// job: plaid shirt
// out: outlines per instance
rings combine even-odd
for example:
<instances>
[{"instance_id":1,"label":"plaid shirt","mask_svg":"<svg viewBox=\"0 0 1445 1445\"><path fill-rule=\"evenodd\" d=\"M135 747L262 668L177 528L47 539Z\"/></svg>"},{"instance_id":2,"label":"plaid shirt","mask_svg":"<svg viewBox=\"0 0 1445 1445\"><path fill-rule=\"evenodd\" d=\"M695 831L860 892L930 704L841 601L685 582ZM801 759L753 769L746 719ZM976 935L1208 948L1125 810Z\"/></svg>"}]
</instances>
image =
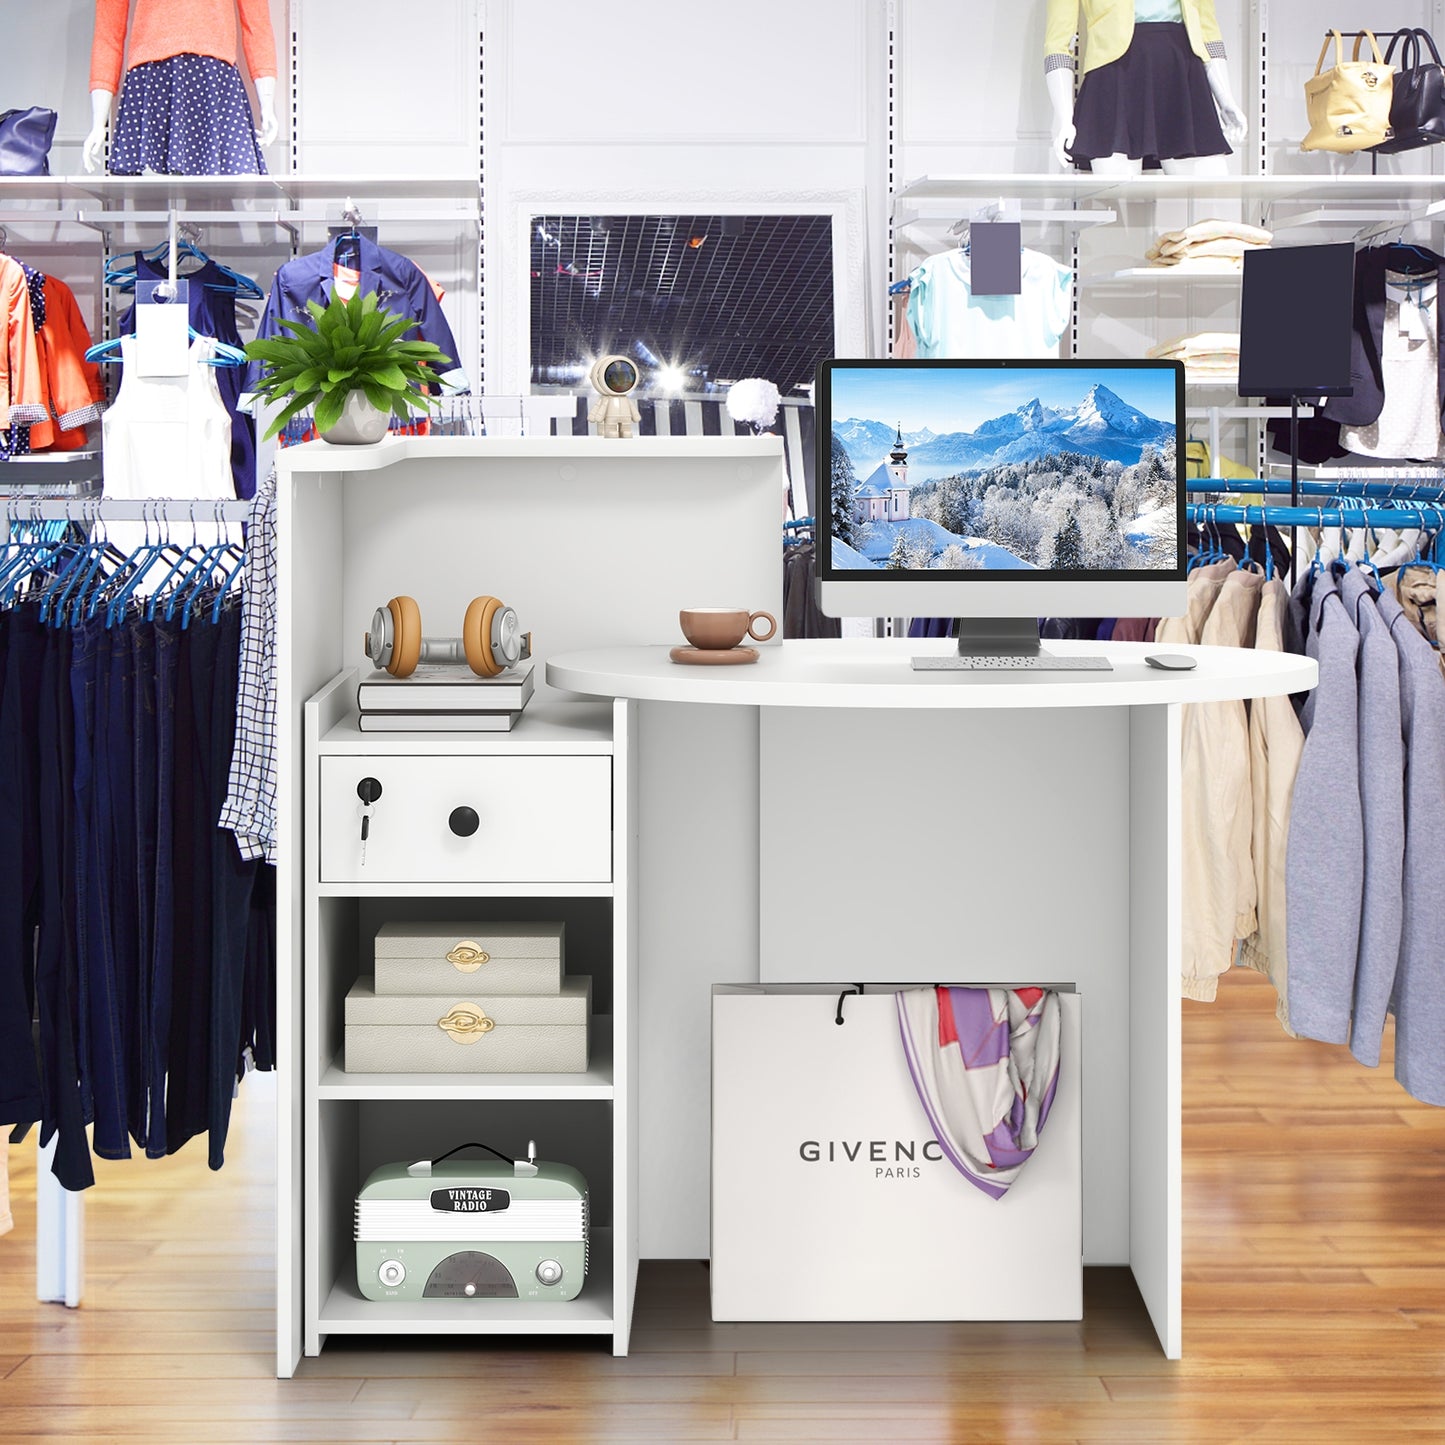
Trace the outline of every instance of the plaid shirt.
<instances>
[{"instance_id":1,"label":"plaid shirt","mask_svg":"<svg viewBox=\"0 0 1445 1445\"><path fill-rule=\"evenodd\" d=\"M255 493L250 510L243 580L241 651L234 748L228 779L228 792L218 825L234 831L241 857L276 862L276 649L277 615L276 516L277 482L274 469Z\"/></svg>"}]
</instances>

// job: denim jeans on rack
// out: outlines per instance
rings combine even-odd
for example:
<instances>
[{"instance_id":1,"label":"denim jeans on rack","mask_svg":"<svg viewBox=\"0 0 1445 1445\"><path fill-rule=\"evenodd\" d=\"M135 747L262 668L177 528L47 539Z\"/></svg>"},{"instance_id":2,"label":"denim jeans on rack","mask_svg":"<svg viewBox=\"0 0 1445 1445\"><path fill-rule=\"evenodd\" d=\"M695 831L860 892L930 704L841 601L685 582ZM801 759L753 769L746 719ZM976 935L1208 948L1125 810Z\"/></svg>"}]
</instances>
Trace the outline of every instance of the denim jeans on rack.
<instances>
[{"instance_id":1,"label":"denim jeans on rack","mask_svg":"<svg viewBox=\"0 0 1445 1445\"><path fill-rule=\"evenodd\" d=\"M131 855L134 863L127 873L135 895L136 1003L135 1039L136 1065L132 1083L132 1101L140 1110L139 1120L132 1111L131 1131L137 1145L149 1151L151 1110L152 986L155 928L155 893L157 870L157 723L155 678L157 653L154 627L135 615L122 624L128 636L132 660L131 759L133 806L131 821Z\"/></svg>"},{"instance_id":2,"label":"denim jeans on rack","mask_svg":"<svg viewBox=\"0 0 1445 1445\"><path fill-rule=\"evenodd\" d=\"M107 761L110 715L109 696L110 646L100 617L75 624L70 680L73 709L74 749L73 787L76 873L78 898L77 937L82 1048L88 1058L94 1151L103 1158L126 1158L130 1153L125 1116L124 1041L117 990L110 901L110 793Z\"/></svg>"},{"instance_id":3,"label":"denim jeans on rack","mask_svg":"<svg viewBox=\"0 0 1445 1445\"><path fill-rule=\"evenodd\" d=\"M41 1084L32 1034L34 1011L34 932L38 918L38 808L37 745L39 681L44 642L34 608L16 607L0 613L0 769L0 1125L36 1122L42 1115Z\"/></svg>"},{"instance_id":4,"label":"denim jeans on rack","mask_svg":"<svg viewBox=\"0 0 1445 1445\"><path fill-rule=\"evenodd\" d=\"M211 1169L221 1169L237 1077L237 1061L242 1049L248 947L250 942L252 901L260 862L241 858L234 832L218 824L227 793L229 771L234 744L236 699L238 694L241 618L239 605L233 602L222 608L218 622L205 624L216 634L216 654L211 676L209 743L205 769L207 811L212 865L212 986L209 1038L210 1048L208 1090L208 1161Z\"/></svg>"},{"instance_id":5,"label":"denim jeans on rack","mask_svg":"<svg viewBox=\"0 0 1445 1445\"><path fill-rule=\"evenodd\" d=\"M41 1144L57 1139L52 1171L64 1188L85 1189L95 1182L86 1132L87 1112L84 1099L87 1062L79 1045L78 975L75 920L78 912L73 819L74 744L70 687L71 629L44 627L37 722L40 866L39 881L39 943L36 955L37 1011L41 1026L40 1048L44 1122Z\"/></svg>"},{"instance_id":6,"label":"denim jeans on rack","mask_svg":"<svg viewBox=\"0 0 1445 1445\"><path fill-rule=\"evenodd\" d=\"M146 1091L140 1049L140 973L139 918L134 861L134 822L137 806L133 752L135 674L130 629L121 623L104 629L103 640L109 649L105 739L102 757L105 791L107 878L116 1007L121 1029L123 1094L121 1104L127 1135L144 1147Z\"/></svg>"},{"instance_id":7,"label":"denim jeans on rack","mask_svg":"<svg viewBox=\"0 0 1445 1445\"><path fill-rule=\"evenodd\" d=\"M205 783L206 755L210 722L210 682L216 659L217 630L194 608L191 624L178 632L175 701L174 840L173 863L174 939L165 1112L167 1153L173 1153L206 1128L210 1015L212 987L212 931L211 854ZM175 621L178 627L182 616L178 608Z\"/></svg>"},{"instance_id":8,"label":"denim jeans on rack","mask_svg":"<svg viewBox=\"0 0 1445 1445\"><path fill-rule=\"evenodd\" d=\"M176 751L176 699L180 636L179 622L168 622L158 616L153 623L139 624L151 632L155 650L153 689L156 740L153 761L155 812L155 865L149 881L152 899L152 935L150 981L150 1022L147 1061L148 1116L146 1151L149 1157L158 1158L167 1154L166 1108L176 930L175 903L177 888L175 873Z\"/></svg>"}]
</instances>

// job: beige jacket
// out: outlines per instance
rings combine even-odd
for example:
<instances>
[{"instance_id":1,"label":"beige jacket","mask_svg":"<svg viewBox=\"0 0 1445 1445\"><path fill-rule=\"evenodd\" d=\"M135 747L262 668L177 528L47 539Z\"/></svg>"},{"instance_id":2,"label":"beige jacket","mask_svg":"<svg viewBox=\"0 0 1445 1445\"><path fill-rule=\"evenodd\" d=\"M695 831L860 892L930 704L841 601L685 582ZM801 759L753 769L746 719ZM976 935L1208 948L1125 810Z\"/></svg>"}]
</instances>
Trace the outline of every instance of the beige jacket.
<instances>
[{"instance_id":1,"label":"beige jacket","mask_svg":"<svg viewBox=\"0 0 1445 1445\"><path fill-rule=\"evenodd\" d=\"M1305 739L1294 706L1287 695L1253 700L1248 711L1252 805L1252 850L1256 889L1257 929L1243 941L1239 963L1268 975L1277 990L1277 1016L1287 1030L1286 859L1292 793ZM1263 650L1283 652L1283 625L1289 597L1281 580L1267 582L1260 599L1255 646Z\"/></svg>"},{"instance_id":2,"label":"beige jacket","mask_svg":"<svg viewBox=\"0 0 1445 1445\"><path fill-rule=\"evenodd\" d=\"M1182 721L1183 745L1182 859L1183 865L1183 993L1190 999L1213 1001L1218 977L1233 964L1236 940L1256 930L1256 886L1252 852L1253 818L1248 720L1242 700L1185 706ZM1199 642L1211 646L1253 647L1263 575L1237 569L1229 562L1200 570L1207 574L1189 588L1206 599L1218 579L1214 600L1200 626Z\"/></svg>"}]
</instances>

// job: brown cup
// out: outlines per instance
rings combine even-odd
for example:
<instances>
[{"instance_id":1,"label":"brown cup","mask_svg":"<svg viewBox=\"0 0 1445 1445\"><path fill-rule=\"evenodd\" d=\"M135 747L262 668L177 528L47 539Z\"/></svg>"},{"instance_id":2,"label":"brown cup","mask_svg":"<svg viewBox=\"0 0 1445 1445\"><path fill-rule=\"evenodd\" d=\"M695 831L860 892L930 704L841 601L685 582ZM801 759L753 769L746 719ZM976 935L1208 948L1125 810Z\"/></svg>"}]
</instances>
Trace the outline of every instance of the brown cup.
<instances>
[{"instance_id":1,"label":"brown cup","mask_svg":"<svg viewBox=\"0 0 1445 1445\"><path fill-rule=\"evenodd\" d=\"M681 629L688 642L700 650L715 651L731 649L739 645L745 636L764 643L774 637L777 627L776 618L764 611L750 613L743 608L692 608L680 610L679 617ZM760 619L766 619L768 632L761 634L756 630Z\"/></svg>"}]
</instances>

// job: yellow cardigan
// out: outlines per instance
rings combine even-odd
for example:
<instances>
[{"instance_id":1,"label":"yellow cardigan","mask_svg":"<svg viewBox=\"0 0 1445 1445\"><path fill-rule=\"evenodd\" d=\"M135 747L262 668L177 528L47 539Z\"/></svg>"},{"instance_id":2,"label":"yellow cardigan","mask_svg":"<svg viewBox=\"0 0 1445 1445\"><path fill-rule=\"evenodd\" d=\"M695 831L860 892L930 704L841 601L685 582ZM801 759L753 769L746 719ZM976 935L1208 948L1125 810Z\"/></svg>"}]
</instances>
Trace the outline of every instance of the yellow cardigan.
<instances>
[{"instance_id":1,"label":"yellow cardigan","mask_svg":"<svg viewBox=\"0 0 1445 1445\"><path fill-rule=\"evenodd\" d=\"M1082 69L1084 74L1120 59L1133 43L1135 0L1048 0L1045 39L1045 71L1076 66L1070 49L1082 14L1087 32ZM1222 35L1216 18L1214 0L1181 0L1182 17L1194 52L1202 61L1226 57Z\"/></svg>"}]
</instances>

